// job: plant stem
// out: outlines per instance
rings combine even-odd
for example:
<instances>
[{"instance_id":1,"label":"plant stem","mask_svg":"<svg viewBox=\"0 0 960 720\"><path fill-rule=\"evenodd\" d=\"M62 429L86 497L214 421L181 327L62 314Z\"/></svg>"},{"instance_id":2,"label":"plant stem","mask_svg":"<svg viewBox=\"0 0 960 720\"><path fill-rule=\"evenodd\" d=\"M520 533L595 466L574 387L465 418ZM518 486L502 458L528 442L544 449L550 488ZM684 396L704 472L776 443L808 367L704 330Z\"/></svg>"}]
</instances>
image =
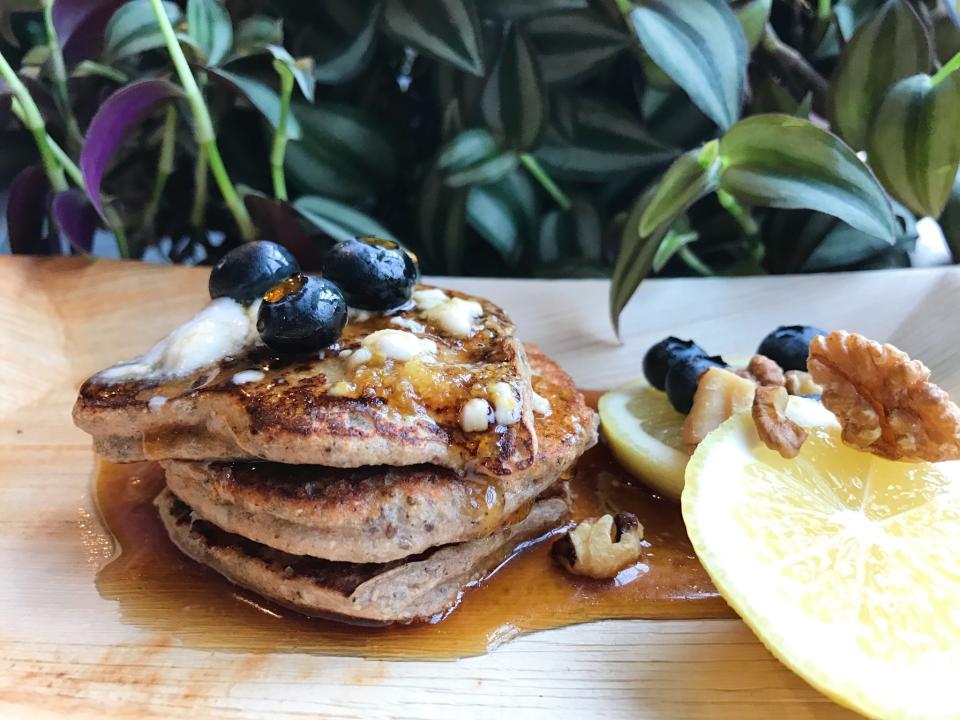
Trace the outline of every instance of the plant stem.
<instances>
[{"instance_id":1,"label":"plant stem","mask_svg":"<svg viewBox=\"0 0 960 720\"><path fill-rule=\"evenodd\" d=\"M47 175L54 190L58 192L68 189L67 182L62 168L50 149L47 141L48 137L44 121L37 106L29 92L0 51L0 75L9 87L19 105L18 116L23 124L33 135Z\"/></svg>"},{"instance_id":2,"label":"plant stem","mask_svg":"<svg viewBox=\"0 0 960 720\"><path fill-rule=\"evenodd\" d=\"M826 79L816 71L798 51L781 40L770 23L766 24L759 46L782 70L798 76L813 94L815 108L820 115L826 111L829 91L829 85Z\"/></svg>"},{"instance_id":3,"label":"plant stem","mask_svg":"<svg viewBox=\"0 0 960 720\"><path fill-rule=\"evenodd\" d=\"M932 78L932 84L935 85L942 81L952 73L960 68L960 52L959 52L940 68Z\"/></svg>"},{"instance_id":4,"label":"plant stem","mask_svg":"<svg viewBox=\"0 0 960 720\"><path fill-rule=\"evenodd\" d=\"M105 205L103 210L107 224L113 233L115 237L121 258L127 259L131 257L129 246L124 226L122 220L114 209L110 205Z\"/></svg>"},{"instance_id":5,"label":"plant stem","mask_svg":"<svg viewBox=\"0 0 960 720\"><path fill-rule=\"evenodd\" d=\"M66 65L53 19L53 12L54 0L43 0L43 13L50 55L52 71L52 79L57 103L65 121L70 140L78 145L82 144L83 137L70 103L67 81Z\"/></svg>"},{"instance_id":6,"label":"plant stem","mask_svg":"<svg viewBox=\"0 0 960 720\"><path fill-rule=\"evenodd\" d=\"M716 194L720 204L737 222L748 236L753 236L757 235L759 228L748 211L741 206L734 196L723 190L718 190Z\"/></svg>"},{"instance_id":7,"label":"plant stem","mask_svg":"<svg viewBox=\"0 0 960 720\"><path fill-rule=\"evenodd\" d=\"M520 156L521 163L551 196L563 210L569 210L571 206L571 202L569 198L549 176L536 159L528 153L522 153Z\"/></svg>"},{"instance_id":8,"label":"plant stem","mask_svg":"<svg viewBox=\"0 0 960 720\"><path fill-rule=\"evenodd\" d=\"M175 107L171 105L167 109L164 123L158 160L158 168L153 189L144 213L144 226L151 229L156 236L155 220L167 182L174 169L175 146L177 122L177 116Z\"/></svg>"},{"instance_id":9,"label":"plant stem","mask_svg":"<svg viewBox=\"0 0 960 720\"><path fill-rule=\"evenodd\" d=\"M270 160L274 192L275 197L279 200L284 201L288 199L284 168L285 153L288 139L286 131L294 83L294 77L291 71L285 68L283 72L278 72L281 80L281 103L279 121L274 136Z\"/></svg>"},{"instance_id":10,"label":"plant stem","mask_svg":"<svg viewBox=\"0 0 960 720\"><path fill-rule=\"evenodd\" d=\"M86 192L86 184L80 169L63 149L47 134L46 139L48 147L64 169L66 173L75 184Z\"/></svg>"},{"instance_id":11,"label":"plant stem","mask_svg":"<svg viewBox=\"0 0 960 720\"><path fill-rule=\"evenodd\" d=\"M205 152L212 172L226 204L233 216L244 239L251 240L256 238L256 228L242 200L227 173L216 142L216 136L211 117L199 87L180 46L173 28L160 0L150 0L155 15L168 51L186 95L195 121L197 142Z\"/></svg>"},{"instance_id":12,"label":"plant stem","mask_svg":"<svg viewBox=\"0 0 960 720\"><path fill-rule=\"evenodd\" d=\"M683 246L678 250L678 254L689 267L700 275L709 277L717 274L708 266L687 246Z\"/></svg>"},{"instance_id":13,"label":"plant stem","mask_svg":"<svg viewBox=\"0 0 960 720\"><path fill-rule=\"evenodd\" d=\"M201 231L204 224L208 190L208 156L206 146L202 145L198 149L198 153L196 159L194 181L194 202L191 214L191 226Z\"/></svg>"},{"instance_id":14,"label":"plant stem","mask_svg":"<svg viewBox=\"0 0 960 720\"><path fill-rule=\"evenodd\" d=\"M633 7L632 3L628 0L616 0L616 4L618 8L622 14L627 15L632 11Z\"/></svg>"},{"instance_id":15,"label":"plant stem","mask_svg":"<svg viewBox=\"0 0 960 720\"><path fill-rule=\"evenodd\" d=\"M832 13L832 4L831 0L818 0L818 10L817 14L819 20L824 21L828 20Z\"/></svg>"}]
</instances>

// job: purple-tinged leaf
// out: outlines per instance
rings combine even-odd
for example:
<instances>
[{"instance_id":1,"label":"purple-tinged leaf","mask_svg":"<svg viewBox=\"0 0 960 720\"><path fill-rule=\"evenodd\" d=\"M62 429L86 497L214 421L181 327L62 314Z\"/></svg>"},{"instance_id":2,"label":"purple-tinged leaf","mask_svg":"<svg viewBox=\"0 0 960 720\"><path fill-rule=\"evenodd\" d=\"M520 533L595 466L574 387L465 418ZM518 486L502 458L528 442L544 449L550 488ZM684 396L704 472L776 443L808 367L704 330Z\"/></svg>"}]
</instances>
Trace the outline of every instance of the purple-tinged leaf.
<instances>
[{"instance_id":1,"label":"purple-tinged leaf","mask_svg":"<svg viewBox=\"0 0 960 720\"><path fill-rule=\"evenodd\" d=\"M50 187L44 168L39 164L26 167L14 179L9 187L7 210L7 221L11 250L14 254L53 254L53 250L46 241L43 233L47 201Z\"/></svg>"},{"instance_id":2,"label":"purple-tinged leaf","mask_svg":"<svg viewBox=\"0 0 960 720\"><path fill-rule=\"evenodd\" d=\"M55 194L51 207L51 214L62 236L67 239L71 246L83 253L90 253L92 250L94 235L97 229L98 219L97 213L84 193L76 188Z\"/></svg>"},{"instance_id":3,"label":"purple-tinged leaf","mask_svg":"<svg viewBox=\"0 0 960 720\"><path fill-rule=\"evenodd\" d=\"M103 214L101 195L102 182L110 163L130 129L139 123L159 105L182 97L182 91L170 82L161 79L139 81L123 88L112 94L101 107L92 120L81 153L80 164L89 197L98 213Z\"/></svg>"},{"instance_id":4,"label":"purple-tinged leaf","mask_svg":"<svg viewBox=\"0 0 960 720\"><path fill-rule=\"evenodd\" d=\"M97 56L103 47L105 29L110 19L118 7L123 4L124 0L55 0L53 12L54 23L65 60L69 65Z\"/></svg>"},{"instance_id":5,"label":"purple-tinged leaf","mask_svg":"<svg viewBox=\"0 0 960 720\"><path fill-rule=\"evenodd\" d=\"M321 240L312 239L304 229L299 219L299 215L289 203L273 199L260 194L250 193L244 196L244 202L263 238L270 239L287 248L294 256L304 271L320 270L323 256L329 244Z\"/></svg>"}]
</instances>

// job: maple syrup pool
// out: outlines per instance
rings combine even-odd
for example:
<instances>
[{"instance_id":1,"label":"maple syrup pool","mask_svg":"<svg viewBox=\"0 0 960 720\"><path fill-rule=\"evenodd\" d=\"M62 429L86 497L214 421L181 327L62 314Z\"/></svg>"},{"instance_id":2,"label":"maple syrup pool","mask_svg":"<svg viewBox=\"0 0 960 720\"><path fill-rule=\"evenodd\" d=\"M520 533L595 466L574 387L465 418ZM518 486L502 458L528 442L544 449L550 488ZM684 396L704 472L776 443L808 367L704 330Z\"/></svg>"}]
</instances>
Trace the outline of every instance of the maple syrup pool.
<instances>
[{"instance_id":1,"label":"maple syrup pool","mask_svg":"<svg viewBox=\"0 0 960 720\"><path fill-rule=\"evenodd\" d=\"M644 527L644 551L640 563L621 572L613 581L599 581L568 575L549 558L550 540L526 550L476 586L466 589L458 607L439 623L368 627L306 617L237 587L213 571L183 556L168 538L152 501L164 485L162 468L153 462L119 465L100 460L95 481L96 502L102 518L116 542L117 554L97 575L97 588L103 597L118 602L123 620L147 630L169 634L191 648L245 652L300 652L373 658L448 659L481 654L522 633L605 619L674 619L735 617L698 562L686 534L678 505L635 485L602 442L581 458L571 482L574 520L625 510L636 514ZM590 392L587 399L593 406L600 393Z\"/></svg>"}]
</instances>

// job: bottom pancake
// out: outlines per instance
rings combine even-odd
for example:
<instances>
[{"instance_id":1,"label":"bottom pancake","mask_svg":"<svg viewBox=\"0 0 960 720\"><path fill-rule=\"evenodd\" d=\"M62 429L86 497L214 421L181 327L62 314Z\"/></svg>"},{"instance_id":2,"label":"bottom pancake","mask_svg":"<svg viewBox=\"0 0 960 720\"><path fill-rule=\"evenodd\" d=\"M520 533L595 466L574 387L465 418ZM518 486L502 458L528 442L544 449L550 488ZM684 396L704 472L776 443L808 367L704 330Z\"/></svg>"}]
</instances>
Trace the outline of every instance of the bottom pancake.
<instances>
[{"instance_id":1,"label":"bottom pancake","mask_svg":"<svg viewBox=\"0 0 960 720\"><path fill-rule=\"evenodd\" d=\"M337 562L285 553L223 530L198 516L168 489L164 489L154 501L171 540L189 557L210 567L234 583L308 615L328 617L335 616L379 624L428 620L444 614L456 605L465 587L480 580L524 547L553 533L564 524L568 513L566 500L559 498L538 500L524 519L500 529L481 539L432 549L413 557L382 564Z\"/></svg>"}]
</instances>

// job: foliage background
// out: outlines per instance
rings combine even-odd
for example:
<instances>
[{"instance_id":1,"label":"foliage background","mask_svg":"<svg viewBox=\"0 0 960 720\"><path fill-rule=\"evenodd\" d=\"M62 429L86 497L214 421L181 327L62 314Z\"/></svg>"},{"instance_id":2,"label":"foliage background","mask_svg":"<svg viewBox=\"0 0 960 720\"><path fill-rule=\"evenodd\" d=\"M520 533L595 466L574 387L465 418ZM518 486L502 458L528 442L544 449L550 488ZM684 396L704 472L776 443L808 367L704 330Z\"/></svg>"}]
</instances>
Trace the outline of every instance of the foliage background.
<instances>
[{"instance_id":1,"label":"foliage background","mask_svg":"<svg viewBox=\"0 0 960 720\"><path fill-rule=\"evenodd\" d=\"M869 123L890 86L906 76L934 74L960 50L957 8L948 1L760 0L644 0L633 6L623 0L290 0L193 1L166 5L203 92L229 176L242 192L260 233L289 244L308 266L317 265L328 243L357 233L392 234L418 253L425 272L513 276L610 276L623 247L634 252L615 283L627 297L645 274L733 274L801 272L906 266L918 215L938 214L950 247L960 251L960 193L956 185L941 215L937 188L960 152L958 86L948 83L935 113L907 104L902 122ZM162 145L171 118L159 105L122 137L90 138L90 122L115 91L146 79L176 77L146 0L57 0L52 15L83 20L57 34L66 65L62 96L41 0L4 0L0 49L19 71L45 119L47 132L77 161L91 142L110 145L104 183L96 190L110 212L96 222L122 226L129 255L208 263L242 238L198 155L194 123L185 101L179 99L165 177ZM883 238L835 203L850 154L838 137L828 136L821 164L811 169L802 148L751 147L753 132L740 132L742 166L764 167L765 184L799 176L807 185L777 191L802 198L819 182L822 197L797 202L724 189L709 168L726 178L733 140L710 145L741 118L768 113L795 116L832 131L858 151L877 133L876 147L912 148L920 163L870 152L870 165L897 202L861 197L867 215L896 214L895 231ZM0 88L0 187L37 161L35 147ZM30 237L12 235L15 251L83 252L55 215ZM283 75L268 47L286 47L297 82L290 119L279 134ZM291 204L280 202L269 159L278 134L291 136L284 163ZM672 178L654 210L643 214L653 195ZM689 158L689 173L677 171L678 158Z\"/></svg>"}]
</instances>

